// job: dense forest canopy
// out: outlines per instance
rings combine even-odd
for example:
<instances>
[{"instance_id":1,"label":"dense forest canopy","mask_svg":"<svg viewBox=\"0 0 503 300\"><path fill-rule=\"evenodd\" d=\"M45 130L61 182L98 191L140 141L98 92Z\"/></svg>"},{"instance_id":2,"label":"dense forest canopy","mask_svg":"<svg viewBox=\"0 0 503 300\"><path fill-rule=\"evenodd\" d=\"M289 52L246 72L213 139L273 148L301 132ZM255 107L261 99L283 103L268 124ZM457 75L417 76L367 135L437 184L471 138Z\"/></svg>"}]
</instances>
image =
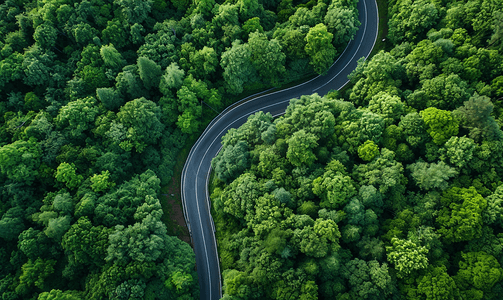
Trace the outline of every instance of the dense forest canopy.
<instances>
[{"instance_id":1,"label":"dense forest canopy","mask_svg":"<svg viewBox=\"0 0 503 300\"><path fill-rule=\"evenodd\" d=\"M356 70L350 75L351 85L344 93L332 92L322 98L316 94L292 100L284 115L274 120L270 114L256 113L240 128L230 130L222 139L223 148L212 163L214 174L211 194L224 282L224 299L500 299L503 291L503 133L500 128L503 120L503 2L492 0L437 1L427 0L389 0L389 51L381 51L367 61L361 60Z\"/></svg>"},{"instance_id":2,"label":"dense forest canopy","mask_svg":"<svg viewBox=\"0 0 503 300\"><path fill-rule=\"evenodd\" d=\"M172 177L177 155L189 135L197 133L214 112L233 102L240 93L283 84L315 73L324 73L355 33L359 25L355 1L241 0L232 1L134 0L5 0L0 6L0 295L6 299L198 299L199 293L194 254L189 244L167 234L167 227L161 220L160 190Z\"/></svg>"}]
</instances>

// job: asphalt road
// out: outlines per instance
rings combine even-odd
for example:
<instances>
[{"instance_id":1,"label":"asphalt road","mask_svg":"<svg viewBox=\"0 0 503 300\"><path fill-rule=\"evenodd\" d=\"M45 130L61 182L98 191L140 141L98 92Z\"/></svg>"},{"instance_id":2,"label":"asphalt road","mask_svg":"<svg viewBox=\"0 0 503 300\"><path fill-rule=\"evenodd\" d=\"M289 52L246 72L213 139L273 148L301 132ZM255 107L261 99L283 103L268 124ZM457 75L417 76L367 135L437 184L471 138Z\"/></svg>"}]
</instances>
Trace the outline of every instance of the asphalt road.
<instances>
[{"instance_id":1,"label":"asphalt road","mask_svg":"<svg viewBox=\"0 0 503 300\"><path fill-rule=\"evenodd\" d=\"M294 87L262 96L246 101L242 100L239 105L233 105L225 110L211 122L192 148L183 169L181 183L183 208L186 220L194 246L198 276L200 287L200 299L220 299L222 294L220 271L213 220L210 214L210 202L207 188L212 158L216 156L221 147L221 137L231 128L236 128L243 124L251 114L260 111L269 112L275 116L282 114L288 105L290 100L305 95L316 93L323 96L330 90L342 88L348 81L347 77L357 65L357 60L370 54L377 38L378 22L377 3L373 0L362 0L358 3L359 17L361 25L354 39L348 45L344 52L332 66L326 76L319 76L309 81Z\"/></svg>"}]
</instances>

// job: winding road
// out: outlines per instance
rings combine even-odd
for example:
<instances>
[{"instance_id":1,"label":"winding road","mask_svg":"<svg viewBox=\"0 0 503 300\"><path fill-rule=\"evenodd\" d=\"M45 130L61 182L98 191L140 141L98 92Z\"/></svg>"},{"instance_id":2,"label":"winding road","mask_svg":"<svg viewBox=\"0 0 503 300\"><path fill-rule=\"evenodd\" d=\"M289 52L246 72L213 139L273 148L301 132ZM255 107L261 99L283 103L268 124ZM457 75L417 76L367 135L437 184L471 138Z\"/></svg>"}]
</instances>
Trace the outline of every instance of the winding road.
<instances>
[{"instance_id":1,"label":"winding road","mask_svg":"<svg viewBox=\"0 0 503 300\"><path fill-rule=\"evenodd\" d=\"M360 0L358 4L359 18L361 25L355 37L348 45L343 53L331 67L327 74L290 88L250 99L244 99L226 109L209 124L192 148L183 169L181 179L182 201L185 217L194 247L200 290L200 299L220 299L222 295L220 271L215 234L215 228L210 212L210 202L207 188L212 158L216 156L221 147L221 137L231 128L237 128L247 120L248 116L259 111L269 112L274 116L284 113L290 99L297 98L301 96L316 93L322 96L331 90L339 89L348 83L347 76L357 67L357 60L370 54L377 39L378 21L377 3L373 0Z\"/></svg>"}]
</instances>

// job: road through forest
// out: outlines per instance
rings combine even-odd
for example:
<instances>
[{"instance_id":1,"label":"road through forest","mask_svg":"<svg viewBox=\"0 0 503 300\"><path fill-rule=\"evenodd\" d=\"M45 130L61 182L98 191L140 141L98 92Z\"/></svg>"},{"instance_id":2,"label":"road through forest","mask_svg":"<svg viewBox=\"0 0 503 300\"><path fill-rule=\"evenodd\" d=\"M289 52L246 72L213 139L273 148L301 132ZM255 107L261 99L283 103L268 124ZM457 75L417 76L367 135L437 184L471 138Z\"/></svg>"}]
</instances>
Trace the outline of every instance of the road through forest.
<instances>
[{"instance_id":1,"label":"road through forest","mask_svg":"<svg viewBox=\"0 0 503 300\"><path fill-rule=\"evenodd\" d=\"M231 128L237 128L247 120L248 116L259 111L269 112L274 116L282 114L288 105L290 99L317 93L322 96L331 90L342 88L348 81L347 76L356 68L358 59L369 56L376 42L378 27L378 13L376 0L360 0L358 4L360 27L355 37L348 45L343 53L331 67L326 75L317 77L294 87L272 93L235 104L226 109L210 123L191 149L181 175L181 188L183 209L194 247L200 290L200 299L213 300L221 298L221 281L218 255L213 222L210 212L210 202L207 188L212 158L216 156L221 147L221 137Z\"/></svg>"}]
</instances>

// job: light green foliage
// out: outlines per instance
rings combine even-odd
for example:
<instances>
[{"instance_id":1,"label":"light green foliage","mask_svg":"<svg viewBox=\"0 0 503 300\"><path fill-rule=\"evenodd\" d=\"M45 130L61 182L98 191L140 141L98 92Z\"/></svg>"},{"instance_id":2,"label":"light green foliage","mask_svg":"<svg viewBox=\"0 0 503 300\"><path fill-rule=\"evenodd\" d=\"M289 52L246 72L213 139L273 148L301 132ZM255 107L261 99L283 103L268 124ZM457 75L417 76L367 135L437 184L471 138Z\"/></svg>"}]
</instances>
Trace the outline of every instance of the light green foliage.
<instances>
[{"instance_id":1,"label":"light green foliage","mask_svg":"<svg viewBox=\"0 0 503 300\"><path fill-rule=\"evenodd\" d=\"M318 258L327 256L326 255L338 246L337 242L341 236L337 225L334 221L330 220L317 219L315 222L313 227L307 226L302 229L295 229L293 238L294 242L299 248L299 250L309 256Z\"/></svg>"},{"instance_id":2,"label":"light green foliage","mask_svg":"<svg viewBox=\"0 0 503 300\"><path fill-rule=\"evenodd\" d=\"M69 260L70 266L87 265L101 266L105 263L104 258L105 257L108 244L108 235L114 230L105 227L101 225L97 226L93 226L90 220L86 217L80 217L63 236L61 244L64 250L69 253Z\"/></svg>"},{"instance_id":3,"label":"light green foliage","mask_svg":"<svg viewBox=\"0 0 503 300\"><path fill-rule=\"evenodd\" d=\"M401 189L406 180L403 174L403 165L395 160L395 154L391 151L383 147L379 156L369 163L356 166L353 172L353 178L359 181L363 185L372 185L379 188L380 193L385 193L393 189Z\"/></svg>"},{"instance_id":4,"label":"light green foliage","mask_svg":"<svg viewBox=\"0 0 503 300\"><path fill-rule=\"evenodd\" d=\"M53 289L49 292L44 292L40 293L37 299L38 300L80 300L84 297L83 296L80 291L64 291L64 292L58 289Z\"/></svg>"},{"instance_id":5,"label":"light green foliage","mask_svg":"<svg viewBox=\"0 0 503 300\"><path fill-rule=\"evenodd\" d=\"M11 144L7 144L0 148L0 169L3 175L4 175L8 178L17 182L27 182L29 185L37 177L40 160L42 153L39 145L34 140L26 141L22 141L18 140Z\"/></svg>"},{"instance_id":6,"label":"light green foliage","mask_svg":"<svg viewBox=\"0 0 503 300\"><path fill-rule=\"evenodd\" d=\"M215 73L219 64L217 53L214 48L205 46L200 50L196 50L195 52L191 53L189 57L191 65L190 66L189 74L191 74L197 78L206 79L210 79L211 75Z\"/></svg>"},{"instance_id":7,"label":"light green foliage","mask_svg":"<svg viewBox=\"0 0 503 300\"><path fill-rule=\"evenodd\" d=\"M124 104L125 100L114 88L100 88L96 89L96 95L103 105L109 110L115 110L117 109Z\"/></svg>"},{"instance_id":8,"label":"light green foliage","mask_svg":"<svg viewBox=\"0 0 503 300\"><path fill-rule=\"evenodd\" d=\"M161 122L161 109L153 102L142 97L128 102L123 106L121 108L117 116L118 121L124 126L125 136L124 140L120 142L120 147L126 151L130 151L134 147L137 152L140 153L146 148L148 144L152 144L156 143L165 127Z\"/></svg>"},{"instance_id":9,"label":"light green foliage","mask_svg":"<svg viewBox=\"0 0 503 300\"><path fill-rule=\"evenodd\" d=\"M473 157L473 153L475 149L475 143L472 139L464 137L457 137L453 136L447 141L443 147L439 150L441 154L440 157L443 161L449 161L451 165L457 166L458 168L462 168L468 164Z\"/></svg>"},{"instance_id":10,"label":"light green foliage","mask_svg":"<svg viewBox=\"0 0 503 300\"><path fill-rule=\"evenodd\" d=\"M421 90L417 90L409 97L413 97L417 93L421 93L421 96L417 96L417 98L424 98L427 100L423 103L411 102L416 107L422 108L425 107L435 107L439 109L453 109L459 107L464 101L468 100L470 95L467 91L468 86L464 81L460 79L458 75L452 74L447 76L442 75L429 79L423 81ZM409 103L411 100L408 100Z\"/></svg>"},{"instance_id":11,"label":"light green foliage","mask_svg":"<svg viewBox=\"0 0 503 300\"><path fill-rule=\"evenodd\" d=\"M297 99L292 99L287 109L283 118L276 121L277 136L286 136L294 134L294 132L302 129L309 133L311 133L322 139L330 137L334 132L334 126L336 123L335 116L343 112L350 111L355 108L351 104L343 101L323 98L316 94L311 95L304 95Z\"/></svg>"},{"instance_id":12,"label":"light green foliage","mask_svg":"<svg viewBox=\"0 0 503 300\"><path fill-rule=\"evenodd\" d=\"M126 228L122 225L115 226L115 232L109 235L109 245L107 251L106 261L114 261L116 260L126 262L134 261L143 262L149 262L156 261L162 254L165 248L165 244L164 240L167 238L165 225L160 221L151 215L149 215L139 222Z\"/></svg>"},{"instance_id":13,"label":"light green foliage","mask_svg":"<svg viewBox=\"0 0 503 300\"><path fill-rule=\"evenodd\" d=\"M29 260L22 267L22 273L19 278L19 284L15 289L18 294L24 295L28 294L31 289L35 286L41 289L45 288L44 287L44 282L54 271L55 260L44 260L38 257L35 261Z\"/></svg>"},{"instance_id":14,"label":"light green foliage","mask_svg":"<svg viewBox=\"0 0 503 300\"><path fill-rule=\"evenodd\" d=\"M168 280L167 278L167 285L169 289L173 290L178 294L180 295L186 293L190 288L193 283L193 280L192 275L184 272L178 271L172 274Z\"/></svg>"},{"instance_id":15,"label":"light green foliage","mask_svg":"<svg viewBox=\"0 0 503 300\"><path fill-rule=\"evenodd\" d=\"M260 186L253 175L248 173L244 173L233 181L224 191L221 196L221 200L223 203L223 211L240 219L244 219L246 215L250 219L253 215L253 211L256 199L262 194Z\"/></svg>"},{"instance_id":16,"label":"light green foliage","mask_svg":"<svg viewBox=\"0 0 503 300\"><path fill-rule=\"evenodd\" d=\"M411 171L411 176L419 187L424 190L437 189L445 190L448 186L448 180L453 177L455 177L458 173L455 168L449 166L442 161L438 163L428 163L421 161L417 162L406 167Z\"/></svg>"},{"instance_id":17,"label":"light green foliage","mask_svg":"<svg viewBox=\"0 0 503 300\"><path fill-rule=\"evenodd\" d=\"M270 82L277 85L282 76L285 72L285 68L284 66L286 57L279 42L276 39L268 40L265 34L258 32L252 32L249 37L248 43L251 54L250 58L255 68L264 81L268 83Z\"/></svg>"},{"instance_id":18,"label":"light green foliage","mask_svg":"<svg viewBox=\"0 0 503 300\"><path fill-rule=\"evenodd\" d=\"M403 0L394 5L399 9L399 12L395 12L389 21L390 39L395 43L399 43L406 39L416 41L422 38L426 32L427 29L435 25L439 18L439 13L435 2L427 0L411 1L413 0Z\"/></svg>"},{"instance_id":19,"label":"light green foliage","mask_svg":"<svg viewBox=\"0 0 503 300\"><path fill-rule=\"evenodd\" d=\"M299 130L292 135L287 141L288 145L288 150L286 155L288 159L292 164L296 166L309 165L313 163L317 159L313 151L316 146L318 146L318 138L314 134L308 133L304 130Z\"/></svg>"},{"instance_id":20,"label":"light green foliage","mask_svg":"<svg viewBox=\"0 0 503 300\"><path fill-rule=\"evenodd\" d=\"M379 147L372 141L368 140L358 148L358 155L362 160L366 161L370 161L374 159L380 153L379 151Z\"/></svg>"},{"instance_id":21,"label":"light green foliage","mask_svg":"<svg viewBox=\"0 0 503 300\"><path fill-rule=\"evenodd\" d=\"M217 156L212 160L212 167L215 171L219 179L225 182L229 182L238 176L238 174L247 168L249 163L249 151L247 143L243 141L238 141L234 146L230 145L221 150Z\"/></svg>"},{"instance_id":22,"label":"light green foliage","mask_svg":"<svg viewBox=\"0 0 503 300\"><path fill-rule=\"evenodd\" d=\"M229 93L234 94L238 94L242 92L246 84L256 81L257 77L257 71L253 65L251 58L252 53L249 45L240 43L241 41L237 40L232 43L232 47L227 49L226 51L222 53L220 64L224 71L223 76Z\"/></svg>"},{"instance_id":23,"label":"light green foliage","mask_svg":"<svg viewBox=\"0 0 503 300\"><path fill-rule=\"evenodd\" d=\"M70 218L67 214L66 216L60 216L56 218L51 218L48 222L48 224L44 232L48 237L53 239L59 242L65 233L70 227Z\"/></svg>"},{"instance_id":24,"label":"light green foliage","mask_svg":"<svg viewBox=\"0 0 503 300\"><path fill-rule=\"evenodd\" d=\"M460 289L465 291L474 288L485 293L490 291L495 284L503 279L503 270L495 257L484 252L480 251L481 252L471 252L465 253L461 252L462 259L459 263L459 271L454 277L455 280Z\"/></svg>"},{"instance_id":25,"label":"light green foliage","mask_svg":"<svg viewBox=\"0 0 503 300\"><path fill-rule=\"evenodd\" d=\"M322 200L320 204L322 208L330 208L332 209L339 208L345 205L348 200L356 194L356 190L352 179L347 174L344 167L338 161L334 160L328 166L324 174L314 180L312 184L313 188L313 193L321 198Z\"/></svg>"},{"instance_id":26,"label":"light green foliage","mask_svg":"<svg viewBox=\"0 0 503 300\"><path fill-rule=\"evenodd\" d=\"M383 117L386 125L387 126L394 124L401 116L405 115L405 105L398 96L391 96L385 92L381 92L376 95L372 97L370 101L368 106L369 110Z\"/></svg>"},{"instance_id":27,"label":"light green foliage","mask_svg":"<svg viewBox=\"0 0 503 300\"><path fill-rule=\"evenodd\" d=\"M306 57L305 46L306 45L305 36L299 29L294 29L286 28L283 30L279 29L275 31L273 37L279 39L284 53L285 53L287 58L292 60Z\"/></svg>"},{"instance_id":28,"label":"light green foliage","mask_svg":"<svg viewBox=\"0 0 503 300\"><path fill-rule=\"evenodd\" d=\"M95 203L94 215L95 213L94 221L98 224L104 225L108 227L113 227L120 224L132 224L136 219L135 214L138 208L142 206L144 202L155 201L151 199L157 199L157 194L160 187L160 180L153 171L147 170L146 172L135 176L130 180L122 184L112 191L98 198ZM142 212L139 216L143 216Z\"/></svg>"},{"instance_id":29,"label":"light green foliage","mask_svg":"<svg viewBox=\"0 0 503 300\"><path fill-rule=\"evenodd\" d=\"M318 74L325 74L334 61L336 55L336 51L332 43L333 38L333 34L327 31L327 27L322 23L320 23L315 26L309 29L309 31L305 38L306 42L305 50L310 58L310 63Z\"/></svg>"},{"instance_id":30,"label":"light green foliage","mask_svg":"<svg viewBox=\"0 0 503 300\"><path fill-rule=\"evenodd\" d=\"M448 243L455 242L468 241L479 237L482 233L482 218L481 213L487 207L487 202L472 186L468 189L455 187L451 188L443 193L441 200L443 207L440 211L436 221L440 226L439 232Z\"/></svg>"},{"instance_id":31,"label":"light green foliage","mask_svg":"<svg viewBox=\"0 0 503 300\"><path fill-rule=\"evenodd\" d=\"M126 63L121 54L121 53L116 50L113 44L109 44L107 45L102 45L100 49L100 54L106 66L111 68L115 70L118 70L122 68L125 64Z\"/></svg>"},{"instance_id":32,"label":"light green foliage","mask_svg":"<svg viewBox=\"0 0 503 300\"><path fill-rule=\"evenodd\" d=\"M380 50L371 60L359 60L357 68L352 72L348 78L355 84L352 89L349 97L350 101L357 105L363 106L367 105L372 98L380 92L385 92L392 96L400 94L398 89L402 83L404 68L397 59L388 53Z\"/></svg>"},{"instance_id":33,"label":"light green foliage","mask_svg":"<svg viewBox=\"0 0 503 300\"><path fill-rule=\"evenodd\" d=\"M167 89L176 89L180 87L182 85L185 73L184 70L180 69L177 64L178 63L171 63L166 69L164 74L161 79L160 84L160 90L165 94L167 94Z\"/></svg>"},{"instance_id":34,"label":"light green foliage","mask_svg":"<svg viewBox=\"0 0 503 300\"><path fill-rule=\"evenodd\" d=\"M428 257L427 259L428 249L425 247L416 245L415 243L409 240L404 240L396 238L392 238L391 242L393 246L387 246L386 248L388 261L393 264L398 272L398 276L402 278L409 275L414 271L415 271L427 268L428 264Z\"/></svg>"},{"instance_id":35,"label":"light green foliage","mask_svg":"<svg viewBox=\"0 0 503 300\"><path fill-rule=\"evenodd\" d=\"M155 62L148 58L144 57L139 57L137 61L139 75L144 85L147 90L151 89L153 87L158 87L160 82L162 72L160 66Z\"/></svg>"},{"instance_id":36,"label":"light green foliage","mask_svg":"<svg viewBox=\"0 0 503 300\"><path fill-rule=\"evenodd\" d=\"M247 226L253 229L254 234L257 236L264 236L280 225L282 221L292 215L292 209L286 208L284 204L278 206L278 202L274 196L266 193L265 195L260 197L256 200L255 207L255 214L250 215L246 215L245 219L247 220Z\"/></svg>"},{"instance_id":37,"label":"light green foliage","mask_svg":"<svg viewBox=\"0 0 503 300\"><path fill-rule=\"evenodd\" d=\"M74 189L78 187L82 181L84 176L76 174L77 169L73 163L68 164L70 163L62 162L57 168L57 170L55 174L55 179L60 182L64 183L69 189Z\"/></svg>"},{"instance_id":38,"label":"light green foliage","mask_svg":"<svg viewBox=\"0 0 503 300\"><path fill-rule=\"evenodd\" d=\"M402 130L406 140L412 147L416 148L422 146L429 140L431 140L431 138L426 130L425 124L419 113L413 112L415 113L410 113L401 118L401 121L399 122L399 126Z\"/></svg>"},{"instance_id":39,"label":"light green foliage","mask_svg":"<svg viewBox=\"0 0 503 300\"><path fill-rule=\"evenodd\" d=\"M256 17L254 17L244 22L242 28L244 32L248 35L250 35L250 33L254 33L256 31L260 32L258 33L263 33L263 28L260 24L260 18Z\"/></svg>"},{"instance_id":40,"label":"light green foliage","mask_svg":"<svg viewBox=\"0 0 503 300\"><path fill-rule=\"evenodd\" d=\"M477 141L486 140L501 140L503 136L498 124L491 115L493 111L494 105L487 96L479 96L476 92L468 101L464 102L464 105L455 110L453 113L456 117L460 119L460 123L461 127L469 130L469 137Z\"/></svg>"},{"instance_id":41,"label":"light green foliage","mask_svg":"<svg viewBox=\"0 0 503 300\"><path fill-rule=\"evenodd\" d=\"M432 138L434 143L441 145L445 143L450 137L458 134L459 124L459 120L453 116L450 111L441 110L433 107L430 107L420 112L420 115L424 122L427 127L427 131Z\"/></svg>"},{"instance_id":42,"label":"light green foliage","mask_svg":"<svg viewBox=\"0 0 503 300\"><path fill-rule=\"evenodd\" d=\"M482 214L483 220L485 224L497 224L501 227L503 227L503 186L500 185L491 195L486 198L487 202L487 206L486 210L484 210Z\"/></svg>"},{"instance_id":43,"label":"light green foliage","mask_svg":"<svg viewBox=\"0 0 503 300\"><path fill-rule=\"evenodd\" d=\"M338 47L345 45L352 39L358 28L361 25L358 19L358 12L355 5L347 7L340 1L332 1L328 7L327 13L324 19L324 23L326 24L328 29L334 36L334 44Z\"/></svg>"},{"instance_id":44,"label":"light green foliage","mask_svg":"<svg viewBox=\"0 0 503 300\"><path fill-rule=\"evenodd\" d=\"M141 23L146 20L149 13L152 7L153 0L148 0L144 1L140 0L116 0L115 2L119 5L127 20L130 24Z\"/></svg>"},{"instance_id":45,"label":"light green foliage","mask_svg":"<svg viewBox=\"0 0 503 300\"><path fill-rule=\"evenodd\" d=\"M359 299L374 299L385 298L392 293L393 282L388 270L388 266L386 262L381 265L377 260L365 261L357 258L350 261L343 267L342 276L347 279L351 288L349 294L352 297Z\"/></svg>"},{"instance_id":46,"label":"light green foliage","mask_svg":"<svg viewBox=\"0 0 503 300\"><path fill-rule=\"evenodd\" d=\"M76 100L70 102L59 110L59 114L56 118L56 123L60 128L64 128L72 138L81 138L85 131L90 129L99 113L99 109L97 106L97 100L93 97L88 97Z\"/></svg>"},{"instance_id":47,"label":"light green foliage","mask_svg":"<svg viewBox=\"0 0 503 300\"><path fill-rule=\"evenodd\" d=\"M94 192L102 192L110 188L115 186L115 182L111 181L110 180L110 173L107 169L106 171L102 171L102 173L100 174L94 174L90 179L91 183L92 181L91 188L92 188Z\"/></svg>"},{"instance_id":48,"label":"light green foliage","mask_svg":"<svg viewBox=\"0 0 503 300\"><path fill-rule=\"evenodd\" d=\"M418 279L418 293L423 294L426 300L454 300L460 297L458 288L455 282L452 277L448 274L445 266L436 267L430 266L428 269L426 274Z\"/></svg>"}]
</instances>

